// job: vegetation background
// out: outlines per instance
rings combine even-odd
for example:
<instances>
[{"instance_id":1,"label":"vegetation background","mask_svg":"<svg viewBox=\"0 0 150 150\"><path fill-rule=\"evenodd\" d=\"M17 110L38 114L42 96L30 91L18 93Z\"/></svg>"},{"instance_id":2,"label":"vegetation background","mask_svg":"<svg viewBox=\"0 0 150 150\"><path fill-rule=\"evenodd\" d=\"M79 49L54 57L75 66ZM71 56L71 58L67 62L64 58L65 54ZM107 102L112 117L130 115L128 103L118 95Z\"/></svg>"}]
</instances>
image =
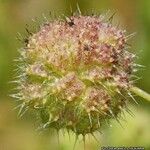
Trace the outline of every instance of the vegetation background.
<instances>
[{"instance_id":1,"label":"vegetation background","mask_svg":"<svg viewBox=\"0 0 150 150\"><path fill-rule=\"evenodd\" d=\"M57 136L55 132L51 131L48 133L44 133L40 134L35 131L35 121L34 116L26 115L21 119L17 119L17 110L13 110L16 104L8 95L11 94L13 86L8 82L13 80L14 74L13 69L15 68L15 64L13 61L18 55L17 49L21 47L21 43L16 40L17 32L25 34L26 24L33 24L31 20L37 17L40 21L42 17L42 13L45 13L48 17L49 11L61 14L70 15L70 5L75 12L77 1L75 0L0 0L0 150L71 150L74 143L74 138L71 134L70 141L67 135L63 136L61 132L60 140L60 144L57 143ZM131 50L139 56L136 62L145 66L145 67L138 72L138 76L143 78L137 81L137 86L138 86L150 93L150 0L80 0L78 3L82 12L89 12L93 10L96 12L105 12L110 9L112 13L116 11L116 18L120 18L115 22L121 22L121 26L127 30L129 34L133 32L137 32L136 36L128 43L132 45ZM132 117L126 113L126 121L121 121L123 129L119 124L112 120L112 126L104 130L101 135L96 134L97 138L101 143L97 143L92 137L87 138L86 149L89 150L96 150L100 149L100 146L142 146L146 148L146 150L150 150L150 104L137 97L139 105L132 103L129 106L135 116ZM79 150L83 149L83 144L80 140L75 148Z\"/></svg>"}]
</instances>

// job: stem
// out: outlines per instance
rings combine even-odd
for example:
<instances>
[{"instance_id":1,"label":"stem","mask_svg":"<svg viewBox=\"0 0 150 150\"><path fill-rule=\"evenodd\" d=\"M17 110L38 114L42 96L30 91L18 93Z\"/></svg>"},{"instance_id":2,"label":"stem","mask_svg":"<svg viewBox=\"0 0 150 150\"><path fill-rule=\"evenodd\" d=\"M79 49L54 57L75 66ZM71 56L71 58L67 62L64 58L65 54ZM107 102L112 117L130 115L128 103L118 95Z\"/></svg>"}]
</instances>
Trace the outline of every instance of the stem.
<instances>
[{"instance_id":1,"label":"stem","mask_svg":"<svg viewBox=\"0 0 150 150\"><path fill-rule=\"evenodd\" d=\"M132 87L131 86L130 91L141 97L150 102L150 94L149 94L146 92L137 87Z\"/></svg>"}]
</instances>

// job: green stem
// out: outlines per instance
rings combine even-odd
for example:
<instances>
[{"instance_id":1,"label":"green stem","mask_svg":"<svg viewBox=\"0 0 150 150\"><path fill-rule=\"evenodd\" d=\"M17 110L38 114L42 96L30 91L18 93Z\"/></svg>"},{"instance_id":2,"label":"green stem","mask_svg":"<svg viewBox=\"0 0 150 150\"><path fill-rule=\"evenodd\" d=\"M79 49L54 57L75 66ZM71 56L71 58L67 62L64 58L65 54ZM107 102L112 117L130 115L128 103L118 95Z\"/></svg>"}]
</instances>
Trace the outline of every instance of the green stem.
<instances>
[{"instance_id":1,"label":"green stem","mask_svg":"<svg viewBox=\"0 0 150 150\"><path fill-rule=\"evenodd\" d=\"M137 87L132 87L131 86L130 91L143 98L146 100L148 100L150 103L150 94L149 94L146 92Z\"/></svg>"}]
</instances>

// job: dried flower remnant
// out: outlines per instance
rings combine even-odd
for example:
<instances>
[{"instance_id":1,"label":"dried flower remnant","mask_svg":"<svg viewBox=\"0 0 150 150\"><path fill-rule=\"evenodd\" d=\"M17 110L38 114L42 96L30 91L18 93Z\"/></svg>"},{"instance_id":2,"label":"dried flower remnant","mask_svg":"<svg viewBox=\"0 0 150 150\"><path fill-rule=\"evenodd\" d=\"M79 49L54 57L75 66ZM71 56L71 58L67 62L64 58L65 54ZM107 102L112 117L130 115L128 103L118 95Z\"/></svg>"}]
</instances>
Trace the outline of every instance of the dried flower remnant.
<instances>
[{"instance_id":1,"label":"dried flower remnant","mask_svg":"<svg viewBox=\"0 0 150 150\"><path fill-rule=\"evenodd\" d=\"M60 129L65 128L74 132L78 135L82 134L84 136L89 133L93 134L94 131L99 131L104 124L105 121L114 118L118 120L122 110L127 108L127 103L129 95L133 98L130 92L138 93L136 88L133 87L131 78L134 70L134 55L127 51L126 46L127 39L126 32L123 30L119 29L108 22L103 20L101 16L91 15L93 16L74 15L63 20L59 20L57 19L43 25L38 32L29 36L25 49L20 51L21 55L20 61L22 59L20 70L21 73L19 77L18 88L18 95L13 95L22 101L23 101L23 106L21 110L25 108L32 109L39 113L43 122L43 128L49 127L50 128ZM145 92L145 96L148 100L149 95Z\"/></svg>"}]
</instances>

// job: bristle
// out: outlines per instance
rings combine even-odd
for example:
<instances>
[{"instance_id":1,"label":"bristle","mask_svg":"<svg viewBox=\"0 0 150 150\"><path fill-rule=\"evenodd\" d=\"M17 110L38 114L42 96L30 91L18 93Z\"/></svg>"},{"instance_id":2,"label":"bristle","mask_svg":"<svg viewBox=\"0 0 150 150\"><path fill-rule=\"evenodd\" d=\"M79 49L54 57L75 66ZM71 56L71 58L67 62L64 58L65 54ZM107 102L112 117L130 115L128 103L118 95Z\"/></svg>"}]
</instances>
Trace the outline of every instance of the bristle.
<instances>
[{"instance_id":1,"label":"bristle","mask_svg":"<svg viewBox=\"0 0 150 150\"><path fill-rule=\"evenodd\" d=\"M82 13L80 9L78 2L77 5L77 10L81 16Z\"/></svg>"},{"instance_id":2,"label":"bristle","mask_svg":"<svg viewBox=\"0 0 150 150\"><path fill-rule=\"evenodd\" d=\"M136 35L136 32L133 33L126 36L126 40L128 40Z\"/></svg>"},{"instance_id":3,"label":"bristle","mask_svg":"<svg viewBox=\"0 0 150 150\"><path fill-rule=\"evenodd\" d=\"M86 150L86 138L84 134L83 136L83 140L84 150Z\"/></svg>"},{"instance_id":4,"label":"bristle","mask_svg":"<svg viewBox=\"0 0 150 150\"><path fill-rule=\"evenodd\" d=\"M57 136L57 140L59 146L60 144L60 135L59 130L56 130Z\"/></svg>"},{"instance_id":5,"label":"bristle","mask_svg":"<svg viewBox=\"0 0 150 150\"><path fill-rule=\"evenodd\" d=\"M95 133L91 133L92 136L97 143L100 144L99 140L97 138L94 134Z\"/></svg>"},{"instance_id":6,"label":"bristle","mask_svg":"<svg viewBox=\"0 0 150 150\"><path fill-rule=\"evenodd\" d=\"M23 104L21 105L18 113L18 117L20 117L24 112L25 107L25 103L21 103Z\"/></svg>"},{"instance_id":7,"label":"bristle","mask_svg":"<svg viewBox=\"0 0 150 150\"><path fill-rule=\"evenodd\" d=\"M127 93L136 104L138 105L138 103L131 93L132 92L127 91L129 92Z\"/></svg>"},{"instance_id":8,"label":"bristle","mask_svg":"<svg viewBox=\"0 0 150 150\"><path fill-rule=\"evenodd\" d=\"M92 114L88 113L89 121L91 128L92 126L92 120L91 115Z\"/></svg>"},{"instance_id":9,"label":"bristle","mask_svg":"<svg viewBox=\"0 0 150 150\"><path fill-rule=\"evenodd\" d=\"M74 150L75 150L76 145L78 140L78 135L76 135L75 138L73 149Z\"/></svg>"}]
</instances>

